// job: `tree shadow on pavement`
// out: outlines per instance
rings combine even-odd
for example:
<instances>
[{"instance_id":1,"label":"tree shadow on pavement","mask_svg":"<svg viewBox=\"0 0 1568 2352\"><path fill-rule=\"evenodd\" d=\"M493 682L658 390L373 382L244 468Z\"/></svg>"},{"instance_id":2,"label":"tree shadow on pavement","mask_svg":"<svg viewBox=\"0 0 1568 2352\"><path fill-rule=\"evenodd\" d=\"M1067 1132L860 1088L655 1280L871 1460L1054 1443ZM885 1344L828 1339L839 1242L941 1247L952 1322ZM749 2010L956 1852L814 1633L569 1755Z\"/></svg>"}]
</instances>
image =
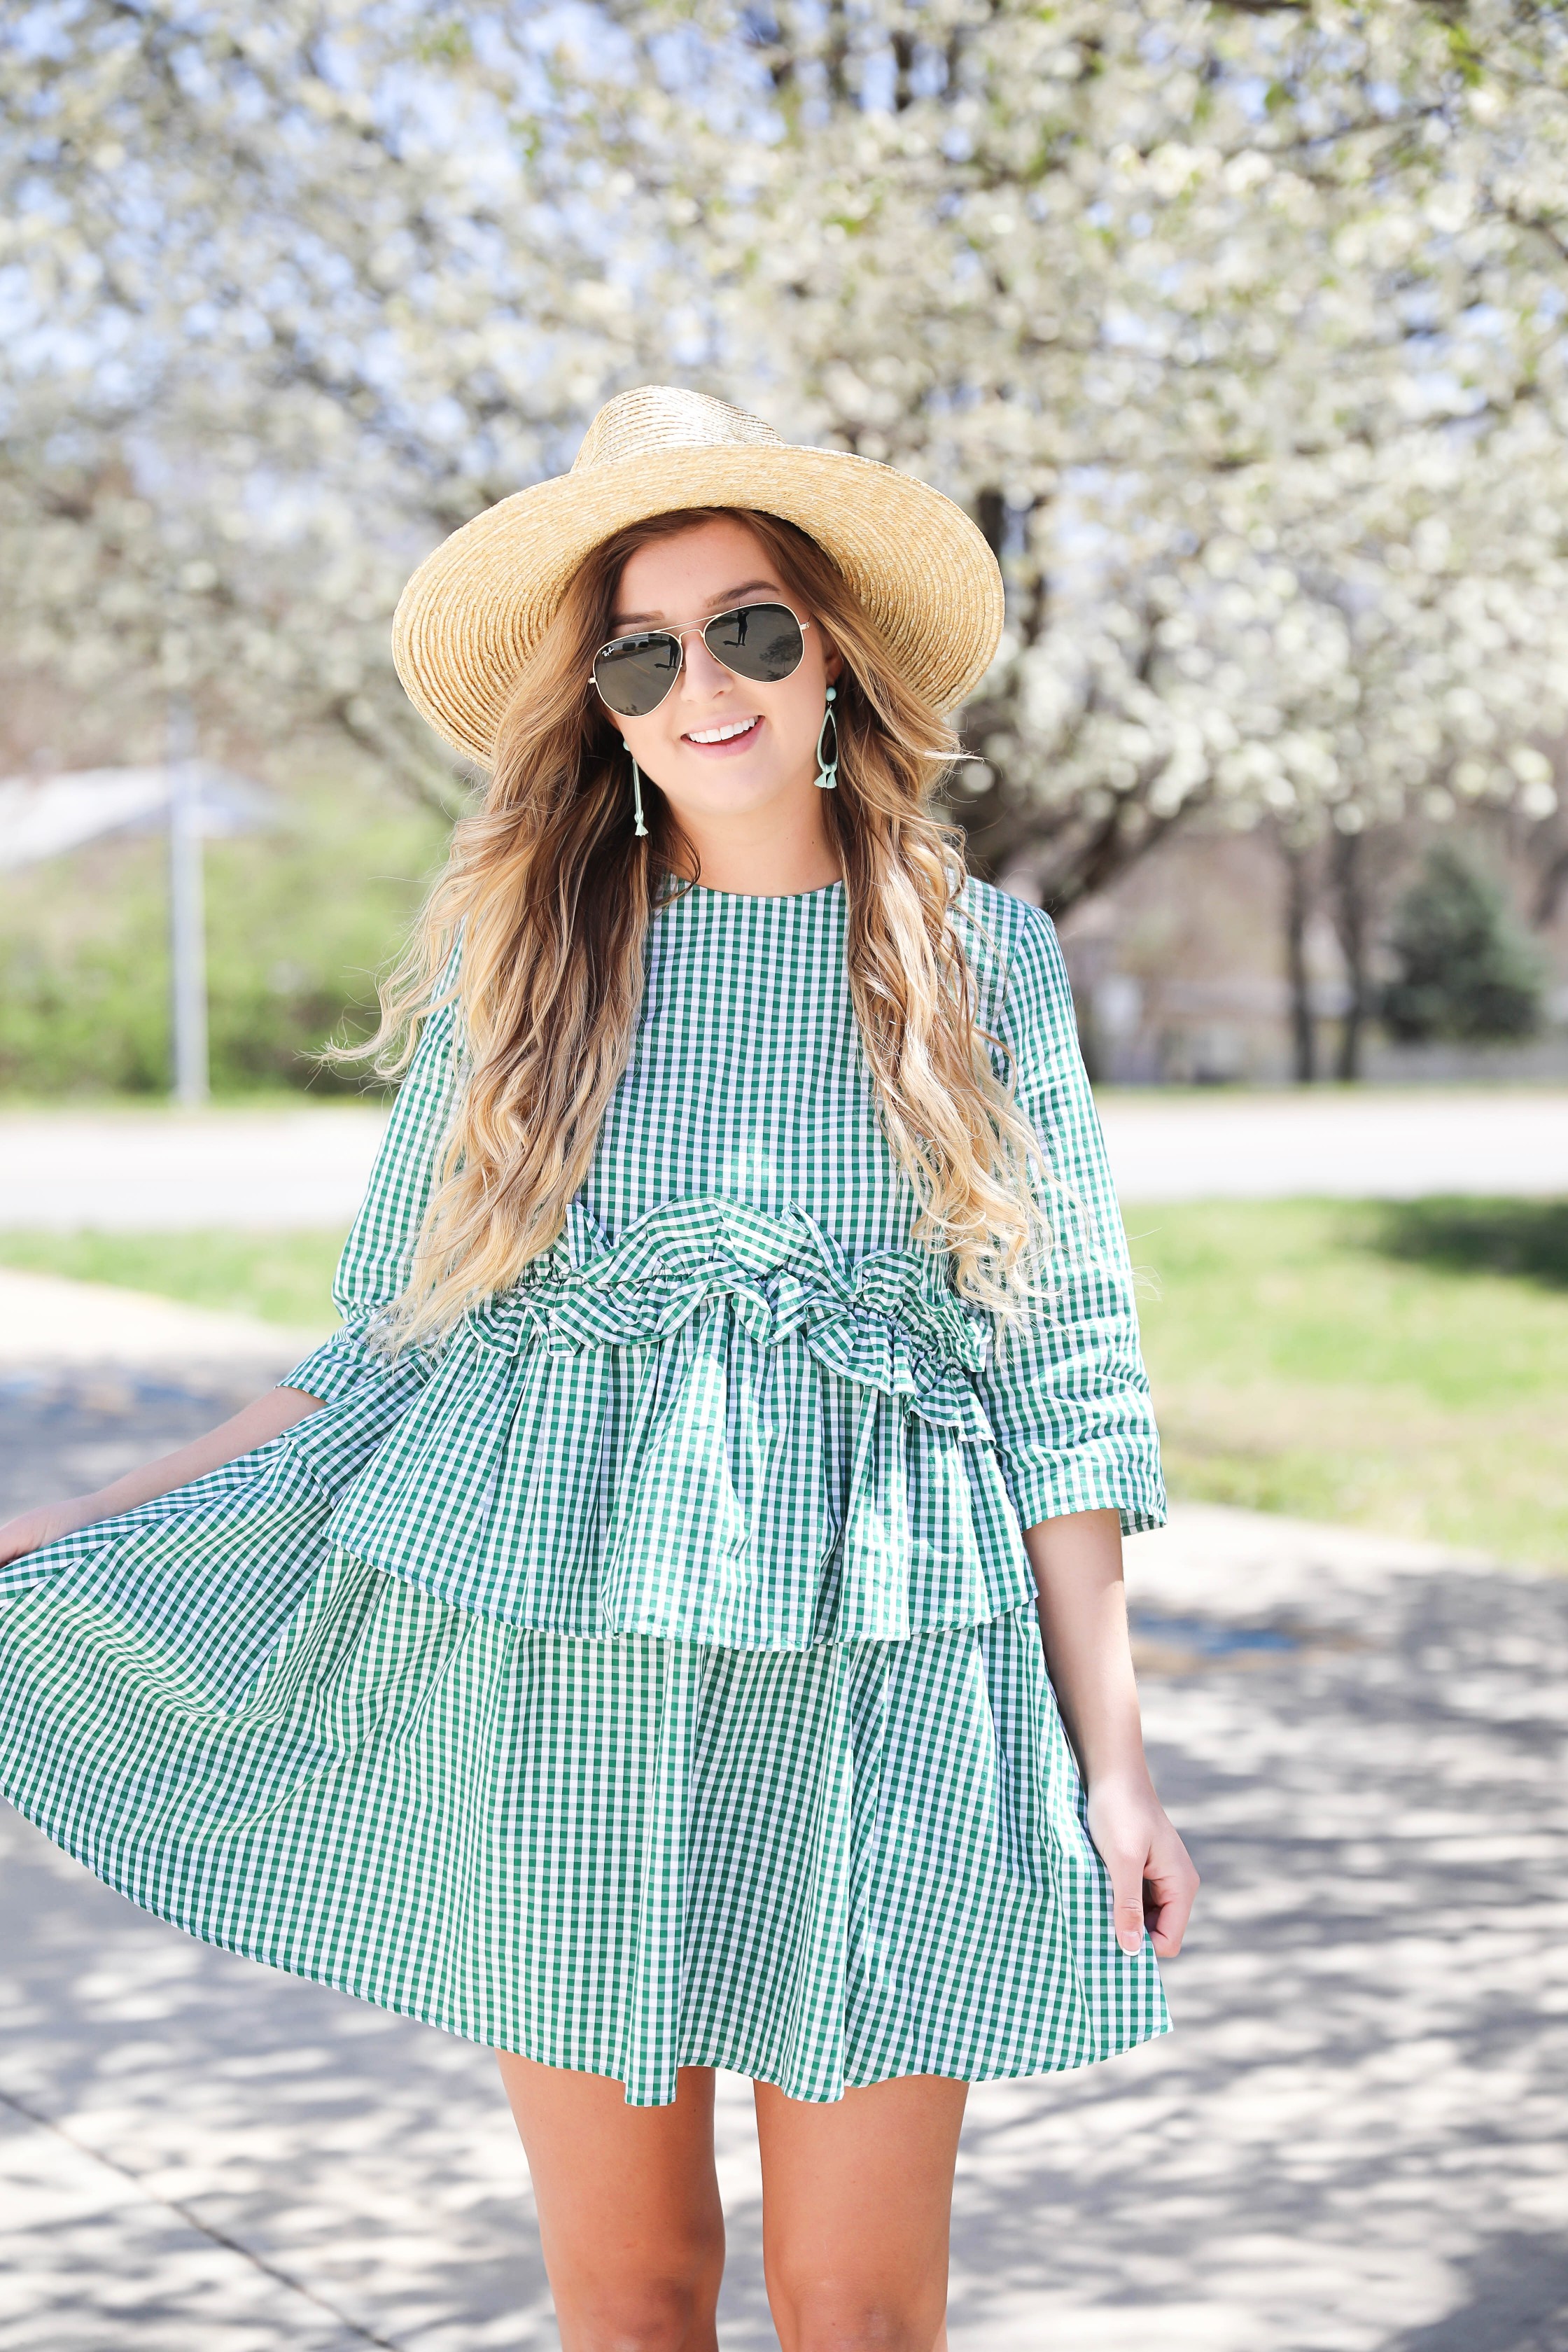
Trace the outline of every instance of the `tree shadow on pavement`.
<instances>
[{"instance_id":1,"label":"tree shadow on pavement","mask_svg":"<svg viewBox=\"0 0 1568 2352\"><path fill-rule=\"evenodd\" d=\"M1552 1288L1568 1288L1568 1201L1456 1197L1433 1197L1380 1204L1370 1244L1379 1255L1456 1271L1501 1274Z\"/></svg>"},{"instance_id":2,"label":"tree shadow on pavement","mask_svg":"<svg viewBox=\"0 0 1568 2352\"><path fill-rule=\"evenodd\" d=\"M337 2352L371 2341L408 2352L534 2351L556 2341L523 2162L490 2052L192 1939L121 1898L0 1805L0 2077L10 2148L0 2150L0 2338L18 2352L95 2352L111 2343L190 2352L276 2341Z\"/></svg>"},{"instance_id":3,"label":"tree shadow on pavement","mask_svg":"<svg viewBox=\"0 0 1568 2352\"><path fill-rule=\"evenodd\" d=\"M1568 1667L1568 1592L1558 1580L1453 1571L1394 1578L1358 1595L1357 1645L1301 1649L1238 1673L1210 1664L1142 1678L1156 1779L1205 1879L1188 1948L1166 1974L1176 2030L1169 2039L1077 2076L982 2087L973 2094L955 2214L954 2352L1298 2352L1331 2342L1348 2352L1568 2352L1550 2318L1568 2299L1568 2249L1536 2233L1542 2182L1555 2177L1568 2060L1553 1918L1567 1821L1558 1679Z\"/></svg>"},{"instance_id":4,"label":"tree shadow on pavement","mask_svg":"<svg viewBox=\"0 0 1568 2352\"><path fill-rule=\"evenodd\" d=\"M1384 2352L1568 2352L1568 2239L1557 2231L1549 2236L1511 2233L1493 2240L1466 2265L1470 2294L1466 2303L1433 2324L1419 2326L1391 2340Z\"/></svg>"}]
</instances>

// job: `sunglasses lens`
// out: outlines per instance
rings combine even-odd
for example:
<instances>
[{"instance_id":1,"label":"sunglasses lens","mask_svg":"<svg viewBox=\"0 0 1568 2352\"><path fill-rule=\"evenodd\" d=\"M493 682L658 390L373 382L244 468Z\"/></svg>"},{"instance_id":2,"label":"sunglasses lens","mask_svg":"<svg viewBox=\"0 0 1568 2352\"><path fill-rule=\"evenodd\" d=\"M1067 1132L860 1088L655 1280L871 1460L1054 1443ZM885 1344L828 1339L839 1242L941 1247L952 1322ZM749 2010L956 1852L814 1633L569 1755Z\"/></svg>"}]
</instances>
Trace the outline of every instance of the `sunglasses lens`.
<instances>
[{"instance_id":1,"label":"sunglasses lens","mask_svg":"<svg viewBox=\"0 0 1568 2352\"><path fill-rule=\"evenodd\" d=\"M595 685L606 706L619 715L635 718L647 715L660 704L668 692L680 666L680 645L673 635L660 632L635 635L616 641L598 652L592 668Z\"/></svg>"},{"instance_id":2,"label":"sunglasses lens","mask_svg":"<svg viewBox=\"0 0 1568 2352\"><path fill-rule=\"evenodd\" d=\"M804 639L800 625L787 607L773 604L759 604L721 614L708 623L701 633L713 657L738 675L755 682L778 682L795 673L804 656Z\"/></svg>"}]
</instances>

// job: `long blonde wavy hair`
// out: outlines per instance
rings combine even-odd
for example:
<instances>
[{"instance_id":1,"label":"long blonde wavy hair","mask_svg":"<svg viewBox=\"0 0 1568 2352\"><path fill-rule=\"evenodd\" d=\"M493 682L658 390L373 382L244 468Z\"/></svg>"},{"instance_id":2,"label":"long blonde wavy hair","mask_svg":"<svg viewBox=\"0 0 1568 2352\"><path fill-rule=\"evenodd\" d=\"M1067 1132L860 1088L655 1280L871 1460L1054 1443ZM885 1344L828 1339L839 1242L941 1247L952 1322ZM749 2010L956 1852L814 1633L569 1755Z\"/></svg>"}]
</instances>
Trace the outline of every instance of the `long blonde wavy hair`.
<instances>
[{"instance_id":1,"label":"long blonde wavy hair","mask_svg":"<svg viewBox=\"0 0 1568 2352\"><path fill-rule=\"evenodd\" d=\"M649 789L645 838L632 833L627 755L589 682L593 654L608 637L619 572L636 549L712 518L716 510L690 509L624 529L583 562L518 683L500 726L483 806L461 819L404 954L382 982L380 1026L362 1045L328 1049L333 1061L366 1058L387 1079L406 1068L426 1017L455 1002L462 1072L404 1294L379 1320L383 1346L439 1341L473 1305L507 1287L557 1238L593 1157L604 1112L627 1062L641 1004L646 928L659 907L700 877L662 793ZM742 510L786 587L840 649L838 786L825 809L847 885L848 983L887 1140L917 1194L916 1242L951 1255L954 1287L973 1305L1014 1321L1042 1297L1051 1233L1044 1206L1051 1172L1033 1129L994 1072L977 1015L977 985L953 921L964 872L961 831L938 816L934 797L958 747L951 728L911 690L836 565L806 533L766 513Z\"/></svg>"}]
</instances>

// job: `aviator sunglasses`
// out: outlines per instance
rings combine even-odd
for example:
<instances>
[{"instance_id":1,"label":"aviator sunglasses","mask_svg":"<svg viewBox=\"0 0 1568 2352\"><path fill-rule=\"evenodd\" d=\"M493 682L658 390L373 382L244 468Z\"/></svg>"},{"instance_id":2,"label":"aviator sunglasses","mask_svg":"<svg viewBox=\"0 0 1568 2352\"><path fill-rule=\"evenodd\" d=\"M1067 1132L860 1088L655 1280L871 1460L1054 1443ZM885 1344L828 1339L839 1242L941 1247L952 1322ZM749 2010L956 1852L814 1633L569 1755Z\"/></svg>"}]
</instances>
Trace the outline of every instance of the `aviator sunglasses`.
<instances>
[{"instance_id":1,"label":"aviator sunglasses","mask_svg":"<svg viewBox=\"0 0 1568 2352\"><path fill-rule=\"evenodd\" d=\"M811 625L781 603L763 602L730 610L685 629L653 629L623 635L605 644L595 656L591 676L604 704L620 716L638 718L650 714L668 696L683 665L685 636L698 632L716 661L740 677L757 683L778 683L794 673L805 655L804 631Z\"/></svg>"}]
</instances>

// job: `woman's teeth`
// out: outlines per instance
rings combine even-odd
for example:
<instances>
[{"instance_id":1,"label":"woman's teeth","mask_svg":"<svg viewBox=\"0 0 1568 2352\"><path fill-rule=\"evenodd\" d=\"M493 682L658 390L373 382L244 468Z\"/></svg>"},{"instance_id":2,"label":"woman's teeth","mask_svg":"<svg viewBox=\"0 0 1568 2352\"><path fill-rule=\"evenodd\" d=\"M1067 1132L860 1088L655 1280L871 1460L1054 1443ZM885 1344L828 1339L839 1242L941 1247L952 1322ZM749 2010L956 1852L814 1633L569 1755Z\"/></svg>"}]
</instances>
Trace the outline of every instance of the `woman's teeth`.
<instances>
[{"instance_id":1,"label":"woman's teeth","mask_svg":"<svg viewBox=\"0 0 1568 2352\"><path fill-rule=\"evenodd\" d=\"M746 719L703 730L689 730L687 739L696 743L716 743L731 740L751 730L759 721L754 716Z\"/></svg>"}]
</instances>

